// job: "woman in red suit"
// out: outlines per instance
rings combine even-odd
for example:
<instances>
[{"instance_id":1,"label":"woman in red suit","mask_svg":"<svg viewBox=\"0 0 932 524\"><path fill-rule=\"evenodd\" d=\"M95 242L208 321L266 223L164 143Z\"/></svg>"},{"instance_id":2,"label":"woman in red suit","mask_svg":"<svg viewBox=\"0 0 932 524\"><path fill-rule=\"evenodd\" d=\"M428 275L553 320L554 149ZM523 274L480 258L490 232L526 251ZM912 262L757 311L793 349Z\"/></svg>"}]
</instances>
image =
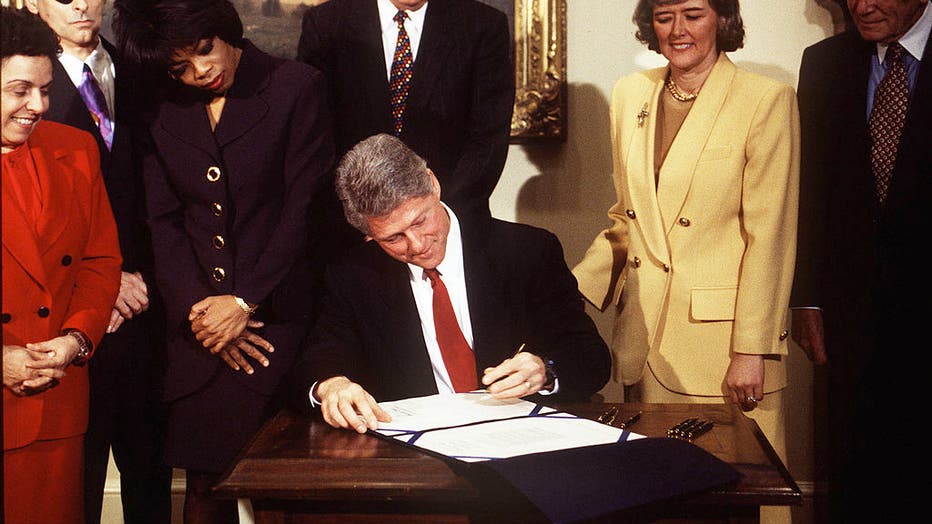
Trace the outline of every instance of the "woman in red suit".
<instances>
[{"instance_id":1,"label":"woman in red suit","mask_svg":"<svg viewBox=\"0 0 932 524\"><path fill-rule=\"evenodd\" d=\"M70 522L83 522L83 440L88 414L88 387L86 367L82 367L105 331L120 282L120 256L116 229L100 172L97 146L90 134L67 126L40 120L48 105L48 87L52 80L52 62L57 56L57 37L41 20L24 11L2 7L2 94L2 276L4 516L8 524Z\"/></svg>"}]
</instances>

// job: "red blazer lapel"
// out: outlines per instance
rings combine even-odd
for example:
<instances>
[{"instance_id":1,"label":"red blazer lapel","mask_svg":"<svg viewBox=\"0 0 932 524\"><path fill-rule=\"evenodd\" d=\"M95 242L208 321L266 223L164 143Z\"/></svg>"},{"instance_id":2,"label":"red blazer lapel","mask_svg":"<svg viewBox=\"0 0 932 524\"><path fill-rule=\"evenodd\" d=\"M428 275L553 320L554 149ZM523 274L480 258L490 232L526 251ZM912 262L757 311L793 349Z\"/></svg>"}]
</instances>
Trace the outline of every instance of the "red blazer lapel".
<instances>
[{"instance_id":1,"label":"red blazer lapel","mask_svg":"<svg viewBox=\"0 0 932 524\"><path fill-rule=\"evenodd\" d=\"M36 168L40 181L43 203L43 211L39 218L37 230L43 240L42 244L48 248L54 245L67 227L67 217L72 217L71 208L75 204L72 197L73 191L73 179L82 177L81 173L68 174L61 172L73 170L74 161L66 159L69 155L66 150L57 148L52 142L47 142L40 136L34 136L30 143Z\"/></svg>"},{"instance_id":2,"label":"red blazer lapel","mask_svg":"<svg viewBox=\"0 0 932 524\"><path fill-rule=\"evenodd\" d=\"M2 175L2 246L23 269L44 291L47 280L38 246L38 240L34 226L27 219L20 203L13 200L8 179L9 175L5 170Z\"/></svg>"}]
</instances>

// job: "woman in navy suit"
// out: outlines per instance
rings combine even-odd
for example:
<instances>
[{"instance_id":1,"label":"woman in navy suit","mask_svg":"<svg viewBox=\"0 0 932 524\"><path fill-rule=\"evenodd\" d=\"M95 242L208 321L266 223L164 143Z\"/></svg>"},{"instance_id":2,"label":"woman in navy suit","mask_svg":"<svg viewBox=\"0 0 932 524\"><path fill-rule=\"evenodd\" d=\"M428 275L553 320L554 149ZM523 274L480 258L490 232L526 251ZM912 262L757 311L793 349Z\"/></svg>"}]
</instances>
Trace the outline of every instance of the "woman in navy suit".
<instances>
[{"instance_id":1,"label":"woman in navy suit","mask_svg":"<svg viewBox=\"0 0 932 524\"><path fill-rule=\"evenodd\" d=\"M235 503L210 499L208 490L260 426L279 406L277 390L292 362L314 314L321 265L319 198L328 191L333 153L325 81L315 68L267 55L243 38L242 22L229 0L159 0L117 2L114 30L125 56L165 82L158 91L159 102L142 136L146 198L155 257L156 280L167 307L168 364L165 388L169 409L166 461L187 471L185 522L235 522Z\"/></svg>"}]
</instances>

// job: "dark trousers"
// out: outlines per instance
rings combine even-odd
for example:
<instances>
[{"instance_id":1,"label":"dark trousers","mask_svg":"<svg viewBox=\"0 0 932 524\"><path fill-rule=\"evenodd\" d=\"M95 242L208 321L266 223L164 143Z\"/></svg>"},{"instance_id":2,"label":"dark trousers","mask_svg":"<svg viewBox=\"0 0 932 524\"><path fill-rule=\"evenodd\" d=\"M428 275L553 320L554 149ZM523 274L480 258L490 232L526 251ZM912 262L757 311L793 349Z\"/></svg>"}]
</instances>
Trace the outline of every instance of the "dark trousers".
<instances>
[{"instance_id":1,"label":"dark trousers","mask_svg":"<svg viewBox=\"0 0 932 524\"><path fill-rule=\"evenodd\" d=\"M168 524L171 519L171 469L163 463L162 453L165 431L165 412L161 398L160 380L163 369L163 346L154 312L150 311L123 324L116 333L106 335L89 363L90 393L89 425L85 438L85 515L88 524L100 523L103 493L111 447L120 475L120 488L123 510L123 521L128 524L145 523Z\"/></svg>"}]
</instances>

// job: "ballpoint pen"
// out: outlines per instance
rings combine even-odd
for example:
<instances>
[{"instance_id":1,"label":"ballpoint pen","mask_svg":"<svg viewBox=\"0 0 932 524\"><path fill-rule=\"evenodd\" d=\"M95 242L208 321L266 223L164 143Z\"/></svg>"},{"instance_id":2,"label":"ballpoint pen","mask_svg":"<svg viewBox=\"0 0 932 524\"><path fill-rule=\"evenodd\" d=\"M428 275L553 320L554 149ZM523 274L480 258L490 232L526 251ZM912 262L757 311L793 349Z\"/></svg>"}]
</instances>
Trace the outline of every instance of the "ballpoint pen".
<instances>
[{"instance_id":1,"label":"ballpoint pen","mask_svg":"<svg viewBox=\"0 0 932 524\"><path fill-rule=\"evenodd\" d=\"M684 438L688 438L691 433L699 427L706 422L701 419L695 418L691 423L684 426L679 430L678 435L679 436Z\"/></svg>"},{"instance_id":2,"label":"ballpoint pen","mask_svg":"<svg viewBox=\"0 0 932 524\"><path fill-rule=\"evenodd\" d=\"M598 416L597 421L604 424L612 425L618 412L618 406L613 406Z\"/></svg>"},{"instance_id":3,"label":"ballpoint pen","mask_svg":"<svg viewBox=\"0 0 932 524\"><path fill-rule=\"evenodd\" d=\"M685 420L674 426L668 430L667 434L672 437L676 437L680 435L682 430L687 426L695 423L698 419L694 418L690 418Z\"/></svg>"},{"instance_id":4,"label":"ballpoint pen","mask_svg":"<svg viewBox=\"0 0 932 524\"><path fill-rule=\"evenodd\" d=\"M713 426L713 422L709 421L705 421L705 422L696 428L690 431L687 435L687 439L690 440L696 438L710 430Z\"/></svg>"},{"instance_id":5,"label":"ballpoint pen","mask_svg":"<svg viewBox=\"0 0 932 524\"><path fill-rule=\"evenodd\" d=\"M517 349L513 355L512 358L514 358L515 357L525 349L526 345L525 343L522 343Z\"/></svg>"},{"instance_id":6,"label":"ballpoint pen","mask_svg":"<svg viewBox=\"0 0 932 524\"><path fill-rule=\"evenodd\" d=\"M623 422L619 427L622 429L626 429L630 426L636 423L639 419L642 413L643 412L639 411L633 415Z\"/></svg>"}]
</instances>

